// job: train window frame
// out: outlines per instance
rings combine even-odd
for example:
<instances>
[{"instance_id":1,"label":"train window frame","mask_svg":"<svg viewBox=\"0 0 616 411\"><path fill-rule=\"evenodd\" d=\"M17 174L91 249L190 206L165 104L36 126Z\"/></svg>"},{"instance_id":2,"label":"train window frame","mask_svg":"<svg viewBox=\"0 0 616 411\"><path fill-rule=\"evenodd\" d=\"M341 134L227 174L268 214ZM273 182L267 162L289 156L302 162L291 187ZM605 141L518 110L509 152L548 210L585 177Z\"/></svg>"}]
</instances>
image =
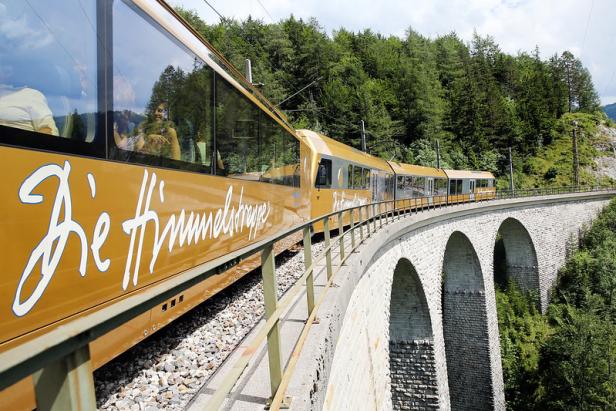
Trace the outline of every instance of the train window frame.
<instances>
[{"instance_id":1,"label":"train window frame","mask_svg":"<svg viewBox=\"0 0 616 411\"><path fill-rule=\"evenodd\" d=\"M332 188L332 174L333 164L332 159L322 157L319 162L317 168L317 172L315 180L315 188ZM320 178L321 169L325 170L325 184L319 184Z\"/></svg>"},{"instance_id":2,"label":"train window frame","mask_svg":"<svg viewBox=\"0 0 616 411\"><path fill-rule=\"evenodd\" d=\"M208 71L209 81L208 94L210 98L204 103L205 129L206 154L208 161L201 159L200 163L195 155L193 160L185 160L184 139L180 139L180 160L163 156L118 149L114 140L113 131L109 131L106 136L107 147L113 148L107 152L108 158L119 162L173 169L208 175L214 175L241 180L246 180L295 188L301 188L300 163L300 140L282 124L275 114L249 97L249 92L223 74L219 73L220 67L211 66L188 44L162 24L154 19L133 0L120 0L121 3L132 11L134 16L142 19L156 31L160 33L195 61ZM216 110L220 101L217 93L221 83L228 90L236 94L238 100L242 100L258 118L257 131L263 139L271 138L284 149L292 150L291 161L282 160L284 155L279 156L283 165L272 164L269 168L260 167L259 177L254 179L243 178L227 174L225 168L219 166L221 159L217 138L218 124L216 117ZM113 113L107 117L107 130L112 130L114 121L113 90L109 85L107 113ZM115 30L112 6L108 6L107 30L111 33ZM113 79L113 47L110 46L112 56L106 66L107 76ZM264 132L260 126L271 126L271 133ZM266 175L269 170L275 170L270 175ZM281 169L282 175L275 171ZM199 147L194 147L195 154ZM98 2L108 4L112 2Z\"/></svg>"},{"instance_id":3,"label":"train window frame","mask_svg":"<svg viewBox=\"0 0 616 411\"><path fill-rule=\"evenodd\" d=\"M355 165L353 165L353 189L358 190L362 188L363 184L362 180L363 176L363 174L362 167Z\"/></svg>"},{"instance_id":4,"label":"train window frame","mask_svg":"<svg viewBox=\"0 0 616 411\"><path fill-rule=\"evenodd\" d=\"M209 78L209 100L203 104L209 104L210 115L205 119L209 124L209 136L205 141L210 147L210 153L206 154L207 160L196 161L196 153L193 161L184 159L185 152L183 147L186 139L177 136L180 152L180 158L176 159L159 154L154 154L133 150L123 149L117 146L114 136L116 129L116 114L124 111L114 103L114 96L117 91L115 85L110 85L107 94L108 131L107 135L108 155L109 159L123 163L156 167L210 175L214 174L214 165L215 161L214 150L214 91L216 71L176 36L170 32L132 0L122 0L109 6L108 29L111 37L117 37L115 32L121 25L116 22L117 13L131 13L127 18L139 20L168 41L173 46L175 51L180 51L196 64L200 64L199 69L207 70ZM114 44L110 41L111 56L107 65L107 75L114 79L117 58ZM164 122L169 122L176 133L182 128L182 124L176 123L175 119L165 119ZM195 153L199 150L197 146L198 141L193 141L194 145L193 149ZM145 116L138 126L143 126L146 120ZM125 9L115 10L116 5L125 7ZM169 109L170 101L165 101L167 111ZM167 67L177 68L171 65ZM195 73L195 70L188 74ZM131 80L130 76L127 80ZM150 95L150 99L154 96Z\"/></svg>"},{"instance_id":5,"label":"train window frame","mask_svg":"<svg viewBox=\"0 0 616 411\"><path fill-rule=\"evenodd\" d=\"M347 171L347 177L348 175L347 183L347 187L348 189L352 189L354 188L353 185L353 164L348 164Z\"/></svg>"},{"instance_id":6,"label":"train window frame","mask_svg":"<svg viewBox=\"0 0 616 411\"><path fill-rule=\"evenodd\" d=\"M369 168L364 168L363 170L364 176L363 180L364 184L363 188L365 189L363 190L370 190L371 186L371 169Z\"/></svg>"},{"instance_id":7,"label":"train window frame","mask_svg":"<svg viewBox=\"0 0 616 411\"><path fill-rule=\"evenodd\" d=\"M457 195L456 191L457 185L457 180L455 179L450 179L449 181L448 194L451 195Z\"/></svg>"}]
</instances>

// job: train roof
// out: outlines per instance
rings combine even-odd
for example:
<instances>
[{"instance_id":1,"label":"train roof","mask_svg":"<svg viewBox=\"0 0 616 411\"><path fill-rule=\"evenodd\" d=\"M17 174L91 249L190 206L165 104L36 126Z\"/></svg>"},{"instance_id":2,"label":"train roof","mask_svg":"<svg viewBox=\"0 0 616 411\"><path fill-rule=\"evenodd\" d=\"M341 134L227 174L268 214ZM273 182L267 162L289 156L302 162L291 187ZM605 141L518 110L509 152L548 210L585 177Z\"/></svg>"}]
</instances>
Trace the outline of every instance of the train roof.
<instances>
[{"instance_id":1,"label":"train roof","mask_svg":"<svg viewBox=\"0 0 616 411\"><path fill-rule=\"evenodd\" d=\"M297 130L298 135L308 140L309 146L318 153L343 159L355 163L390 172L392 171L387 161L380 158L361 151L319 133L309 130Z\"/></svg>"},{"instance_id":2,"label":"train roof","mask_svg":"<svg viewBox=\"0 0 616 411\"><path fill-rule=\"evenodd\" d=\"M485 171L461 170L448 170L443 170L450 179L493 179L495 178L492 173Z\"/></svg>"},{"instance_id":3,"label":"train roof","mask_svg":"<svg viewBox=\"0 0 616 411\"><path fill-rule=\"evenodd\" d=\"M435 168L402 163L390 161L387 161L395 173L399 175L426 176L430 177L443 178L447 178L447 176L443 170Z\"/></svg>"}]
</instances>

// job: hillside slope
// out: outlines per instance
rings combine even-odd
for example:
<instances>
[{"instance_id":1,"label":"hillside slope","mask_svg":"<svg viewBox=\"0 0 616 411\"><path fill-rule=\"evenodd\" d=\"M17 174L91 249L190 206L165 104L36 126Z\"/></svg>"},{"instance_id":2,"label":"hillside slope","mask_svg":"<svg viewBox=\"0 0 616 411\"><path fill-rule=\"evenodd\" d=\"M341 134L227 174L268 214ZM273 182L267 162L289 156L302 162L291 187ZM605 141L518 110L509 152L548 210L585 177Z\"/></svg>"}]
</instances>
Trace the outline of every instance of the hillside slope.
<instances>
[{"instance_id":1,"label":"hillside slope","mask_svg":"<svg viewBox=\"0 0 616 411\"><path fill-rule=\"evenodd\" d=\"M578 122L578 147L580 170L580 185L587 185L611 184L616 178L616 128L611 127L612 123L601 114L567 113L558 120L551 131L552 142L539 149L535 156L524 158L514 158L514 182L516 188L557 187L569 186L573 185L573 151L572 146L573 120ZM507 174L499 177L499 188L507 189L509 184Z\"/></svg>"}]
</instances>

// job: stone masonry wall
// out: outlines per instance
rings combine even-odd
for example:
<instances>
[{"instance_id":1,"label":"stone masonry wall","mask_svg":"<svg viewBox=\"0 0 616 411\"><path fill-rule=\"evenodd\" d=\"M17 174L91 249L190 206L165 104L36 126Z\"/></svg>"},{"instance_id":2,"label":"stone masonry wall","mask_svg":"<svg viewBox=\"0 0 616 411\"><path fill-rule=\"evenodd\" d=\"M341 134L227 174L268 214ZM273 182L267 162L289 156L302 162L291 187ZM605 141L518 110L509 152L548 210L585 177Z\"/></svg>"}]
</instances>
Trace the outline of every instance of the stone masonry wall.
<instances>
[{"instance_id":1,"label":"stone masonry wall","mask_svg":"<svg viewBox=\"0 0 616 411\"><path fill-rule=\"evenodd\" d=\"M430 410L439 409L438 385L436 379L436 372L434 360L434 349L433 342L429 340L416 340L405 342L389 342L392 405L394 410Z\"/></svg>"},{"instance_id":2,"label":"stone masonry wall","mask_svg":"<svg viewBox=\"0 0 616 411\"><path fill-rule=\"evenodd\" d=\"M457 290L444 292L444 317L443 322L450 398L452 410L488 410L493 408L493 390L490 370L486 367L479 366L478 364L489 364L489 343L485 311L485 293L480 291Z\"/></svg>"},{"instance_id":3,"label":"stone masonry wall","mask_svg":"<svg viewBox=\"0 0 616 411\"><path fill-rule=\"evenodd\" d=\"M539 291L539 278L538 265L536 251L529 234L519 221L511 219L507 219L502 224L499 230L503 240L506 252L506 259L507 277L515 281L522 290L537 292Z\"/></svg>"},{"instance_id":4,"label":"stone masonry wall","mask_svg":"<svg viewBox=\"0 0 616 411\"><path fill-rule=\"evenodd\" d=\"M392 406L394 410L438 409L438 388L434 363L433 333L431 327L430 315L425 296L416 272L408 260L402 259L395 267L390 302L389 337L389 361L391 377Z\"/></svg>"}]
</instances>

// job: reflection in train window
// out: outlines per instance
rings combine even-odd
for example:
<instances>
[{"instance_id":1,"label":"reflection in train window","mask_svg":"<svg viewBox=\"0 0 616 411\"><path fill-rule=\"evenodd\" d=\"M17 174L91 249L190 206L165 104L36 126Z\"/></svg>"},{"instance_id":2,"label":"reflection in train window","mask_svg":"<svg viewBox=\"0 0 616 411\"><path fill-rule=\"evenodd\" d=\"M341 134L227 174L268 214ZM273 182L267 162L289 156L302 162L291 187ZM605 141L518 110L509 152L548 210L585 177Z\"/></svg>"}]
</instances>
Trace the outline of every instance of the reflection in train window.
<instances>
[{"instance_id":1,"label":"reflection in train window","mask_svg":"<svg viewBox=\"0 0 616 411\"><path fill-rule=\"evenodd\" d=\"M321 158L320 162L317 169L317 174L315 183L315 187L330 188L332 184L332 160L330 159Z\"/></svg>"},{"instance_id":2,"label":"reflection in train window","mask_svg":"<svg viewBox=\"0 0 616 411\"><path fill-rule=\"evenodd\" d=\"M355 165L353 168L353 188L356 189L361 189L363 186L362 178L363 176L362 168L358 166Z\"/></svg>"},{"instance_id":3,"label":"reflection in train window","mask_svg":"<svg viewBox=\"0 0 616 411\"><path fill-rule=\"evenodd\" d=\"M217 77L216 84L216 124L217 174L246 180L261 181L284 185L299 186L299 142L288 132L270 117L256 107L248 98L225 82L221 77Z\"/></svg>"},{"instance_id":4,"label":"reflection in train window","mask_svg":"<svg viewBox=\"0 0 616 411\"><path fill-rule=\"evenodd\" d=\"M70 145L77 147L94 141L95 137L97 105L97 59L96 2L92 0L81 0L80 7L64 2L50 2L46 0L7 0L0 3L0 28L4 26L7 30L0 30L0 125L62 138L48 140L50 145L60 150ZM47 141L44 136L34 136L40 140Z\"/></svg>"},{"instance_id":5,"label":"reflection in train window","mask_svg":"<svg viewBox=\"0 0 616 411\"><path fill-rule=\"evenodd\" d=\"M435 179L435 194L438 195L443 195L441 196L447 195L447 179L437 178L439 179Z\"/></svg>"},{"instance_id":6,"label":"reflection in train window","mask_svg":"<svg viewBox=\"0 0 616 411\"><path fill-rule=\"evenodd\" d=\"M213 112L212 107L212 70L129 1L115 1L113 8L113 40L114 44L113 77L113 145L115 157L133 161L144 161L151 164L161 164L211 173ZM143 50L152 50L148 54Z\"/></svg>"}]
</instances>

